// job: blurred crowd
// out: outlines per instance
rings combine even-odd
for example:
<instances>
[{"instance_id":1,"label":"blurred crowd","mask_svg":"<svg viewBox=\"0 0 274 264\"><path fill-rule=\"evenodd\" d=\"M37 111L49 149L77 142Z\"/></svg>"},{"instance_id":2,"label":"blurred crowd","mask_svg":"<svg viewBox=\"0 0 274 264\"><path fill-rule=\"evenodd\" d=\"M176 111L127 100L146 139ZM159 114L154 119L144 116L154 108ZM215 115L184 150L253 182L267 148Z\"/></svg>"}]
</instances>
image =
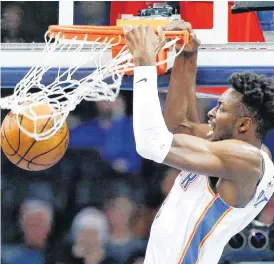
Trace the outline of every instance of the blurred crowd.
<instances>
[{"instance_id":1,"label":"blurred crowd","mask_svg":"<svg viewBox=\"0 0 274 264\"><path fill-rule=\"evenodd\" d=\"M158 208L171 188L176 175L173 169L147 162L142 161L140 156L136 153L132 125L131 110L131 94L123 92L114 103L109 102L83 103L67 120L70 128L71 136L69 148L64 158L55 166L47 170L39 172L30 172L21 170L10 163L3 154L2 159L2 263L90 263L94 264L105 263L142 263L145 252L150 227Z\"/></svg>"},{"instance_id":2,"label":"blurred crowd","mask_svg":"<svg viewBox=\"0 0 274 264\"><path fill-rule=\"evenodd\" d=\"M45 171L37 172L24 171L13 165L2 154L1 189L2 219L1 224L2 241L1 264L75 264L79 263L92 264L142 264L152 222L161 204L170 190L177 175L174 169L142 159L136 152L132 124L132 93L122 92L115 102L81 103L69 117L67 121L70 128L70 145L65 157L55 166ZM58 1L18 2L1 2L1 32L2 42L10 43L41 42L49 24L58 24ZM110 2L86 2L80 1L75 4L74 24L109 24L109 14ZM273 230L274 197L256 220L257 225L265 230ZM203 99L199 100L201 120L205 122L205 114L216 102ZM268 248L274 252L274 235L271 236ZM274 152L273 134L268 140ZM2 117L7 113L2 110ZM212 179L214 185L217 179ZM42 14L36 10L43 10Z\"/></svg>"},{"instance_id":3,"label":"blurred crowd","mask_svg":"<svg viewBox=\"0 0 274 264\"><path fill-rule=\"evenodd\" d=\"M59 5L58 1L1 1L1 43L29 43L36 42L40 43L44 42L44 35L47 30L49 24L58 24L58 10ZM38 11L43 10L43 13Z\"/></svg>"},{"instance_id":4,"label":"blurred crowd","mask_svg":"<svg viewBox=\"0 0 274 264\"><path fill-rule=\"evenodd\" d=\"M57 1L3 1L1 4L1 43L31 43L33 42L44 43L44 35L49 25L54 25L58 24L59 2ZM110 1L75 1L74 10L74 24L86 24L109 25L110 21Z\"/></svg>"}]
</instances>

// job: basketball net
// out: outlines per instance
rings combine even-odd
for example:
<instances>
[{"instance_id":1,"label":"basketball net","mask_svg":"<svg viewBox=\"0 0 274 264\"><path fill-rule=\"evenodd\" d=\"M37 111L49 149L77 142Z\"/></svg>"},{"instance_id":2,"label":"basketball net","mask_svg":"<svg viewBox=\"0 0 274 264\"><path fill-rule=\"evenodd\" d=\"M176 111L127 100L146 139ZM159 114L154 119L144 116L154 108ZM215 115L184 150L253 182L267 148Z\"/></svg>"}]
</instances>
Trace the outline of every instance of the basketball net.
<instances>
[{"instance_id":1,"label":"basketball net","mask_svg":"<svg viewBox=\"0 0 274 264\"><path fill-rule=\"evenodd\" d=\"M0 99L0 104L2 109L9 109L16 114L18 125L22 132L37 140L45 140L50 138L61 128L70 112L74 110L79 103L83 100L88 101L102 101L100 100L114 101L118 96L123 76L128 71L133 69L134 65L132 61L132 57L125 44L115 57L104 63L103 56L107 50L119 45L124 38L124 35L108 36L98 36L90 43L90 34L80 36L76 34L73 38L67 39L65 33L60 31L56 34L45 33L45 47L43 51L43 58L40 64L33 66L21 81L16 85L13 95ZM81 63L72 61L68 67L58 66L56 78L48 85L43 84L43 77L51 69L56 69L56 61L52 59L59 53L66 52L69 57L82 51L88 49L88 55ZM157 66L165 63L169 60L172 60L182 52L184 44L179 52L175 52L175 43L183 38L181 37L175 37L172 39L168 40L162 49L166 51L172 49L174 55L168 59L157 62ZM82 78L77 78L77 71L91 60L97 66L93 71ZM46 131L42 132L37 130L37 124L39 120L48 118L52 117L53 126ZM21 125L19 120L20 115L23 115L34 122L34 129L33 133L27 130ZM32 108L45 104L49 105L51 111L51 115L37 115Z\"/></svg>"}]
</instances>

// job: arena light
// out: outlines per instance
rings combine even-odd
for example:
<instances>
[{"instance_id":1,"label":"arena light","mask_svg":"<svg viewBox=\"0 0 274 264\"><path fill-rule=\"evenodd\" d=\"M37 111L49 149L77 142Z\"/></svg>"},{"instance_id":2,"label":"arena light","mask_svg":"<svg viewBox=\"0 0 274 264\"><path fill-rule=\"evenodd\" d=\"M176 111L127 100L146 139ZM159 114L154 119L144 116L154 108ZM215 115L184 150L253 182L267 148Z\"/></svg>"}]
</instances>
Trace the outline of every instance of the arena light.
<instances>
[{"instance_id":1,"label":"arena light","mask_svg":"<svg viewBox=\"0 0 274 264\"><path fill-rule=\"evenodd\" d=\"M241 232L239 233L238 233L229 240L228 247L230 250L237 251L241 250L245 248L247 244L247 238L245 234Z\"/></svg>"},{"instance_id":2,"label":"arena light","mask_svg":"<svg viewBox=\"0 0 274 264\"><path fill-rule=\"evenodd\" d=\"M257 251L261 251L266 249L269 245L269 238L268 233L262 230L260 230L252 229L248 237L248 244L250 248Z\"/></svg>"},{"instance_id":3,"label":"arena light","mask_svg":"<svg viewBox=\"0 0 274 264\"><path fill-rule=\"evenodd\" d=\"M274 223L270 228L269 233L270 247L270 249L274 251Z\"/></svg>"}]
</instances>

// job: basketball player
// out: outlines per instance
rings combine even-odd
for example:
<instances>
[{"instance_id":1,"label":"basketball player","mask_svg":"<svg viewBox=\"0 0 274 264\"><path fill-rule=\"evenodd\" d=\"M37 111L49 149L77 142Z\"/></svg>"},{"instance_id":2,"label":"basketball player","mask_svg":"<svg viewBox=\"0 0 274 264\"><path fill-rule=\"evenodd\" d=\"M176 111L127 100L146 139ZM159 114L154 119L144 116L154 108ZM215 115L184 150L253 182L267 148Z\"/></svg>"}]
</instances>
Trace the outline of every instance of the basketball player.
<instances>
[{"instance_id":1,"label":"basketball player","mask_svg":"<svg viewBox=\"0 0 274 264\"><path fill-rule=\"evenodd\" d=\"M133 124L137 151L144 158L168 165L182 171L176 179L173 187L154 220L146 253L145 264L173 264L177 263L192 264L217 264L224 248L230 238L243 229L255 218L264 207L274 192L274 166L266 152L261 150L263 137L269 130L274 128L274 86L270 79L251 73L235 73L230 78L231 88L219 97L217 106L208 113L208 125L200 124L196 108L195 95L195 89L197 50L199 43L188 23L181 22L176 25L172 24L169 30L178 29L187 29L192 35L192 42L186 46L184 52L175 62L165 108L165 120L162 114L157 89L156 54L163 44L163 33L159 37L155 35L150 27L140 26L133 28L125 28L125 34L127 45L133 57L134 63ZM219 178L216 189L211 188L209 176Z\"/></svg>"}]
</instances>

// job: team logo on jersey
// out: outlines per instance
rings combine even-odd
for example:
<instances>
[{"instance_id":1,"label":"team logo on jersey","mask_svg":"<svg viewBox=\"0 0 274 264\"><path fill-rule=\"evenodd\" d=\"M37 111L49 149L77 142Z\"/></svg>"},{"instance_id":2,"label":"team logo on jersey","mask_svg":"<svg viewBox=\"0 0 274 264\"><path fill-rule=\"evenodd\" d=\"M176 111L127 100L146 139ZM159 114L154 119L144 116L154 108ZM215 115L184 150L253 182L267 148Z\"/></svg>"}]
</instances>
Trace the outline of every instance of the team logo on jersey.
<instances>
[{"instance_id":1,"label":"team logo on jersey","mask_svg":"<svg viewBox=\"0 0 274 264\"><path fill-rule=\"evenodd\" d=\"M268 198L267 198L264 190L262 190L258 196L254 204L255 209L259 204L260 204L264 202L268 202Z\"/></svg>"},{"instance_id":2,"label":"team logo on jersey","mask_svg":"<svg viewBox=\"0 0 274 264\"><path fill-rule=\"evenodd\" d=\"M199 175L198 174L188 173L184 173L180 176L182 176L182 180L180 184L184 191L187 191L188 187L197 179Z\"/></svg>"}]
</instances>

